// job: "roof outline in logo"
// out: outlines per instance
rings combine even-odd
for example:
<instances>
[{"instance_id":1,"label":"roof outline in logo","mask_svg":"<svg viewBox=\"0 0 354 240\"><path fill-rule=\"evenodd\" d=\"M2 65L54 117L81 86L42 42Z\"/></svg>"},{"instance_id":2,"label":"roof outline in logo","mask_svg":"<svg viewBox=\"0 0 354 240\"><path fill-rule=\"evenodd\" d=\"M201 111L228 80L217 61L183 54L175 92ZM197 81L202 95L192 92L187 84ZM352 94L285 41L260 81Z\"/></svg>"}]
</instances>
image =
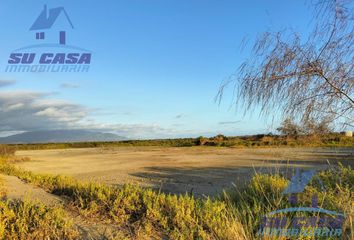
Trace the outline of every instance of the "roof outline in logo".
<instances>
[{"instance_id":1,"label":"roof outline in logo","mask_svg":"<svg viewBox=\"0 0 354 240\"><path fill-rule=\"evenodd\" d=\"M281 193L284 194L300 193L304 192L305 188L315 175L316 174L316 170L312 170L302 171L300 174L300 170L297 168L295 173L292 177L289 184L285 190ZM324 187L322 182L320 178L318 177L319 182L321 186L322 190L324 190Z\"/></svg>"},{"instance_id":2,"label":"roof outline in logo","mask_svg":"<svg viewBox=\"0 0 354 240\"><path fill-rule=\"evenodd\" d=\"M26 46L14 50L11 52L18 52L27 49L44 48L53 48L70 49L77 50L85 52L93 53L93 51L83 48L71 45L63 45L52 43L49 43L45 44L38 44Z\"/></svg>"},{"instance_id":3,"label":"roof outline in logo","mask_svg":"<svg viewBox=\"0 0 354 240\"><path fill-rule=\"evenodd\" d=\"M290 208L282 209L274 211L271 212L266 215L272 215L280 213L298 212L308 212L323 213L332 215L345 216L345 214L339 213L335 211L332 211L321 208L307 207L292 207Z\"/></svg>"},{"instance_id":4,"label":"roof outline in logo","mask_svg":"<svg viewBox=\"0 0 354 240\"><path fill-rule=\"evenodd\" d=\"M31 31L38 30L50 29L54 24L59 16L63 13L64 14L72 29L74 29L74 27L70 18L64 7L60 7L54 8L48 10L46 5L45 4L43 9L29 30Z\"/></svg>"}]
</instances>

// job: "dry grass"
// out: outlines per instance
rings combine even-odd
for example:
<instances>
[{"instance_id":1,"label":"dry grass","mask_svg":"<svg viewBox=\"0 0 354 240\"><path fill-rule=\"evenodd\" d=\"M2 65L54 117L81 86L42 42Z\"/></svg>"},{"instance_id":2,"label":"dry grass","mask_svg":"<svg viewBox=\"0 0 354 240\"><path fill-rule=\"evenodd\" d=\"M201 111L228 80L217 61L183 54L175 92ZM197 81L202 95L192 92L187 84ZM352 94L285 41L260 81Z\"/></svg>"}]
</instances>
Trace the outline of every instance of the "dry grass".
<instances>
[{"instance_id":1,"label":"dry grass","mask_svg":"<svg viewBox=\"0 0 354 240\"><path fill-rule=\"evenodd\" d=\"M79 237L78 231L74 228L72 224L65 215L63 210L59 208L47 208L44 204L37 202L33 202L29 200L6 200L6 189L1 178L0 178L0 239L23 240L33 239L34 240L51 239L55 239L59 240L66 239L78 239Z\"/></svg>"}]
</instances>

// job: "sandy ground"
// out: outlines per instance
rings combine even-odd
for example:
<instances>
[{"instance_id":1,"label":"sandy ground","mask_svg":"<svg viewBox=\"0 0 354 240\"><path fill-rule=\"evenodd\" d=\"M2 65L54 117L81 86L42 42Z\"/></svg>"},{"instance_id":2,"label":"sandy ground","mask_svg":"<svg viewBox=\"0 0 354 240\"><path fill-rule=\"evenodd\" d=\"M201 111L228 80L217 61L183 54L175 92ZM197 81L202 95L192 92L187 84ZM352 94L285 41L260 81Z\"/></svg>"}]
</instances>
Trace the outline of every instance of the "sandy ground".
<instances>
[{"instance_id":1,"label":"sandy ground","mask_svg":"<svg viewBox=\"0 0 354 240\"><path fill-rule=\"evenodd\" d=\"M19 199L23 200L26 199L41 202L48 206L53 207L63 204L63 201L57 196L51 194L38 187L25 183L16 177L0 174L0 178L3 182L6 190L6 198L13 199Z\"/></svg>"},{"instance_id":2,"label":"sandy ground","mask_svg":"<svg viewBox=\"0 0 354 240\"><path fill-rule=\"evenodd\" d=\"M225 188L243 184L255 172L281 172L285 174L290 174L293 168L312 168L320 170L330 167L340 161L346 165L354 166L354 148L264 148L248 149L201 147L175 148L149 147L118 147L113 148L72 149L54 150L18 151L17 155L31 157L31 161L17 164L21 167L39 173L48 173L69 175L79 179L98 181L114 185L121 185L125 183L133 183L156 188L166 192L178 193L191 192L197 195L214 195Z\"/></svg>"}]
</instances>

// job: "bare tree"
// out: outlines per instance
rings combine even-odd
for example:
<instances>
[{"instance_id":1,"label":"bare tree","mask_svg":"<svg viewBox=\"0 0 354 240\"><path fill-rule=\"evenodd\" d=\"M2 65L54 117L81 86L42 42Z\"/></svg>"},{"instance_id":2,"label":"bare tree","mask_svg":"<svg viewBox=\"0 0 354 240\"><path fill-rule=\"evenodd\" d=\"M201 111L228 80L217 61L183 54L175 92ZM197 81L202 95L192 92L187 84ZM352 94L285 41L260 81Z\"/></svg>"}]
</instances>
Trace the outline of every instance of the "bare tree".
<instances>
[{"instance_id":1,"label":"bare tree","mask_svg":"<svg viewBox=\"0 0 354 240\"><path fill-rule=\"evenodd\" d=\"M354 120L354 59L353 0L322 0L315 4L314 28L308 37L304 38L299 34L289 30L278 32L265 32L257 39L252 49L252 55L250 59L242 63L234 77L223 83L217 97L221 101L225 87L232 83L234 84L236 101L238 106L243 106L247 110L261 106L261 113L268 115L280 111L285 118L290 117L304 123L310 121L330 118L334 121L353 126Z\"/></svg>"},{"instance_id":2,"label":"bare tree","mask_svg":"<svg viewBox=\"0 0 354 240\"><path fill-rule=\"evenodd\" d=\"M282 135L290 136L309 135L321 135L330 133L332 130L330 126L330 122L329 119L321 119L320 123L313 120L306 121L305 123L300 125L295 123L295 122L288 118L286 118L277 129Z\"/></svg>"},{"instance_id":3,"label":"bare tree","mask_svg":"<svg viewBox=\"0 0 354 240\"><path fill-rule=\"evenodd\" d=\"M300 127L290 119L288 118L286 118L281 124L281 126L276 130L279 131L282 135L291 136L297 136L303 133Z\"/></svg>"}]
</instances>

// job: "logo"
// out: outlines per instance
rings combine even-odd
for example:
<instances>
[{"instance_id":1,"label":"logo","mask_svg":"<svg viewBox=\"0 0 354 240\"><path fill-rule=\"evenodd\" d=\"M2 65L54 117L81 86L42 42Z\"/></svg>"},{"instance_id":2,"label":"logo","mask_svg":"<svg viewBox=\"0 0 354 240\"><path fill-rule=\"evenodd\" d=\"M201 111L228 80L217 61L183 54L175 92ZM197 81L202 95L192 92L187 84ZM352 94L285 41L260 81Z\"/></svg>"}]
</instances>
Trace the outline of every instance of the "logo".
<instances>
[{"instance_id":1,"label":"logo","mask_svg":"<svg viewBox=\"0 0 354 240\"><path fill-rule=\"evenodd\" d=\"M48 9L45 4L44 7L32 25L29 30L33 35L35 44L19 48L11 52L8 59L5 72L61 72L88 72L90 67L92 55L91 51L86 49L69 44L70 40L69 32L73 32L74 26L67 12L63 7Z\"/></svg>"},{"instance_id":2,"label":"logo","mask_svg":"<svg viewBox=\"0 0 354 240\"><path fill-rule=\"evenodd\" d=\"M318 206L318 196L314 193L311 198L312 202L310 207L292 207L271 212L264 216L261 222L261 226L257 233L258 236L273 237L284 237L297 239L300 237L340 237L342 234L342 226L345 218L344 214L324 209ZM292 178L287 188L281 193L288 196L289 203L291 206L298 205L298 195L304 192L306 186L316 174L316 171L310 170L300 172L300 170L296 168L296 173ZM317 175L317 179L321 185L322 191L325 191L321 180Z\"/></svg>"}]
</instances>

